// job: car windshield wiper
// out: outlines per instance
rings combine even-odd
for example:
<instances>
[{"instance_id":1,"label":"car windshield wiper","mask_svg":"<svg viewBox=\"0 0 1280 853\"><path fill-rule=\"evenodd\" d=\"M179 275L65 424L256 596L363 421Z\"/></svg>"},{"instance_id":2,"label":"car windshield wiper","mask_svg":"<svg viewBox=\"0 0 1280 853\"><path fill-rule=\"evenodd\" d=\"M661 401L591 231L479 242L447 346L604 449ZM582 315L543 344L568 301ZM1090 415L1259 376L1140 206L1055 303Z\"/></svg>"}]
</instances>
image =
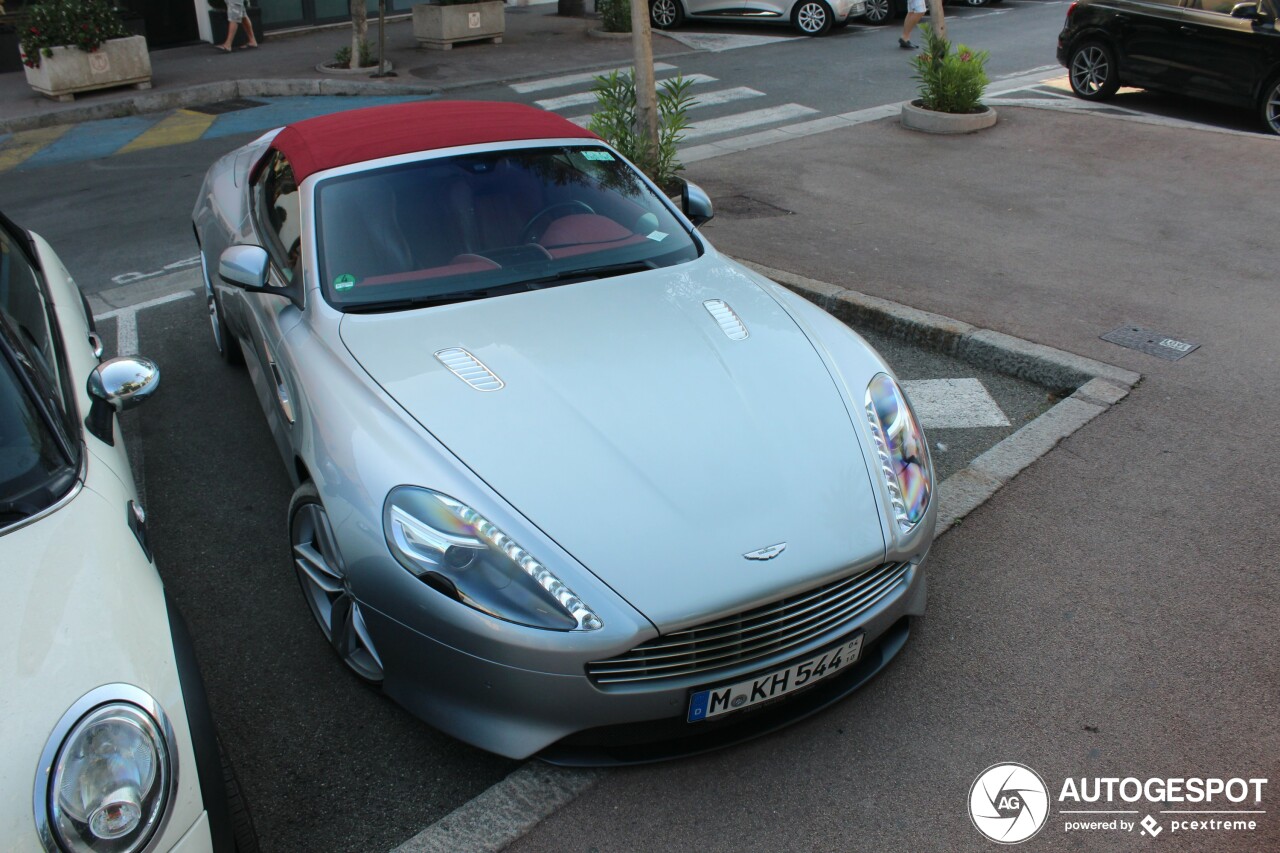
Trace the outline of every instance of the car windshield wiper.
<instances>
[{"instance_id":1,"label":"car windshield wiper","mask_svg":"<svg viewBox=\"0 0 1280 853\"><path fill-rule=\"evenodd\" d=\"M427 306L482 299L511 291L506 288L496 288L492 289L477 289L412 297L401 299L346 305L342 306L343 310L349 313L366 313L394 311Z\"/></svg>"},{"instance_id":2,"label":"car windshield wiper","mask_svg":"<svg viewBox=\"0 0 1280 853\"><path fill-rule=\"evenodd\" d=\"M543 277L528 280L524 283L533 288L539 286L571 283L577 281L596 279L647 271L654 268L653 263L646 261L636 261L603 266L589 267L562 271Z\"/></svg>"}]
</instances>

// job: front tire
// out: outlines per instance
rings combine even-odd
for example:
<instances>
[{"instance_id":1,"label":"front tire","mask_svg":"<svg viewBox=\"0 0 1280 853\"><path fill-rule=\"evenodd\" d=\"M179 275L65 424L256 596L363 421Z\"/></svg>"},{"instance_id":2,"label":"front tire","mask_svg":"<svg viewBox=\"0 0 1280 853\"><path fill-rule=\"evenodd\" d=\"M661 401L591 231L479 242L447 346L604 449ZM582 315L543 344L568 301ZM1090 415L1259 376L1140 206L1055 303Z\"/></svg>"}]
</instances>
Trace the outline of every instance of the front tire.
<instances>
[{"instance_id":1,"label":"front tire","mask_svg":"<svg viewBox=\"0 0 1280 853\"><path fill-rule=\"evenodd\" d=\"M1086 41L1073 48L1068 62L1069 80L1072 90L1078 97L1093 101L1105 100L1113 97L1120 85L1119 76L1114 51L1107 45L1099 41Z\"/></svg>"},{"instance_id":2,"label":"front tire","mask_svg":"<svg viewBox=\"0 0 1280 853\"><path fill-rule=\"evenodd\" d=\"M1260 108L1260 115L1265 129L1272 134L1280 134L1280 76L1276 76L1264 88Z\"/></svg>"},{"instance_id":3,"label":"front tire","mask_svg":"<svg viewBox=\"0 0 1280 853\"><path fill-rule=\"evenodd\" d=\"M834 24L834 15L830 6L823 0L798 0L792 15L792 23L804 36L819 37L827 35L831 30Z\"/></svg>"},{"instance_id":4,"label":"front tire","mask_svg":"<svg viewBox=\"0 0 1280 853\"><path fill-rule=\"evenodd\" d=\"M227 327L220 300L209 276L207 261L202 247L199 253L207 306L214 343L221 360L231 366L239 366L244 363L243 354L238 342Z\"/></svg>"},{"instance_id":5,"label":"front tire","mask_svg":"<svg viewBox=\"0 0 1280 853\"><path fill-rule=\"evenodd\" d=\"M298 487L291 501L289 511L289 533L296 573L305 598L322 633L349 669L365 682L376 685L382 682L383 668L367 629L359 604L351 593L345 571L345 566L325 509L314 484L308 480Z\"/></svg>"},{"instance_id":6,"label":"front tire","mask_svg":"<svg viewBox=\"0 0 1280 853\"><path fill-rule=\"evenodd\" d=\"M663 30L675 29L683 23L684 15L680 0L652 0L650 7L651 25L656 28Z\"/></svg>"}]
</instances>

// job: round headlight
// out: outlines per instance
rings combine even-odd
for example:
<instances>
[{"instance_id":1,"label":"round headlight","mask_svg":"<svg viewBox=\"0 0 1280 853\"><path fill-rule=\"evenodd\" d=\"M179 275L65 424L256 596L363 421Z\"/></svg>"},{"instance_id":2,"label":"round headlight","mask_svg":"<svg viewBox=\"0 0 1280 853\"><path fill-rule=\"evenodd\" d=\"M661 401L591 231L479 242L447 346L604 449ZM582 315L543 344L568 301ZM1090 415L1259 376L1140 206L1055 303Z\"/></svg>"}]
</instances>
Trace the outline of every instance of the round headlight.
<instances>
[{"instance_id":1,"label":"round headlight","mask_svg":"<svg viewBox=\"0 0 1280 853\"><path fill-rule=\"evenodd\" d=\"M86 713L83 709L94 696L109 688L101 688L80 701L64 718L46 750L46 756L57 743L43 780L37 780L37 795L44 788L43 802L37 807L37 817L45 816L41 833L50 849L75 853L135 853L145 848L164 819L169 802L174 769L169 728L158 705L146 694L124 685L113 685L144 697L145 707L120 696L121 689L109 691L113 701L95 702Z\"/></svg>"}]
</instances>

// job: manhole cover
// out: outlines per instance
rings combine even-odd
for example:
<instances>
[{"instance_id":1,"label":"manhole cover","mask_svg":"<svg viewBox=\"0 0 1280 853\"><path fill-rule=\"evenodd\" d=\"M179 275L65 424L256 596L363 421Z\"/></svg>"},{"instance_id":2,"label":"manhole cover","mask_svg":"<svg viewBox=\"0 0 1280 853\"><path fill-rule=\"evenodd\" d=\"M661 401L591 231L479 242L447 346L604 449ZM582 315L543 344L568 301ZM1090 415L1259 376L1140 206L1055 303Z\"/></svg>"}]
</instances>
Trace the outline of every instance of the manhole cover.
<instances>
[{"instance_id":1,"label":"manhole cover","mask_svg":"<svg viewBox=\"0 0 1280 853\"><path fill-rule=\"evenodd\" d=\"M742 218L746 219L765 218L792 215L792 211L779 207L763 201L739 194L725 197L720 197L715 200L715 213L730 218Z\"/></svg>"},{"instance_id":2,"label":"manhole cover","mask_svg":"<svg viewBox=\"0 0 1280 853\"><path fill-rule=\"evenodd\" d=\"M191 111L212 115L219 115L252 108L264 105L266 102L242 98L238 98L187 108Z\"/></svg>"},{"instance_id":3,"label":"manhole cover","mask_svg":"<svg viewBox=\"0 0 1280 853\"><path fill-rule=\"evenodd\" d=\"M1104 340L1168 360L1178 360L1197 349L1201 344L1176 339L1155 331L1134 326L1126 325L1100 336Z\"/></svg>"}]
</instances>

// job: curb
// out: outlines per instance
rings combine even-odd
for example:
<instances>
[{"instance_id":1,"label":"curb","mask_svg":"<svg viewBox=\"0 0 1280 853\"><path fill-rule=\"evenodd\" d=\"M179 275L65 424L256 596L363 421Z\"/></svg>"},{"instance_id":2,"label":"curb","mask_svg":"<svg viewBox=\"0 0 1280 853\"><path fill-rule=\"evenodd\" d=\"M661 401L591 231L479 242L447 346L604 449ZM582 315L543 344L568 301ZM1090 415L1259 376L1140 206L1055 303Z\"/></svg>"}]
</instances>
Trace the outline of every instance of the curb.
<instances>
[{"instance_id":1,"label":"curb","mask_svg":"<svg viewBox=\"0 0 1280 853\"><path fill-rule=\"evenodd\" d=\"M435 86L401 82L391 83L330 78L326 79L304 78L271 79L267 78L199 84L169 91L150 91L119 100L73 107L39 115L0 119L0 132L11 132L157 112L245 97L249 97L399 95L439 96L441 89Z\"/></svg>"}]
</instances>

